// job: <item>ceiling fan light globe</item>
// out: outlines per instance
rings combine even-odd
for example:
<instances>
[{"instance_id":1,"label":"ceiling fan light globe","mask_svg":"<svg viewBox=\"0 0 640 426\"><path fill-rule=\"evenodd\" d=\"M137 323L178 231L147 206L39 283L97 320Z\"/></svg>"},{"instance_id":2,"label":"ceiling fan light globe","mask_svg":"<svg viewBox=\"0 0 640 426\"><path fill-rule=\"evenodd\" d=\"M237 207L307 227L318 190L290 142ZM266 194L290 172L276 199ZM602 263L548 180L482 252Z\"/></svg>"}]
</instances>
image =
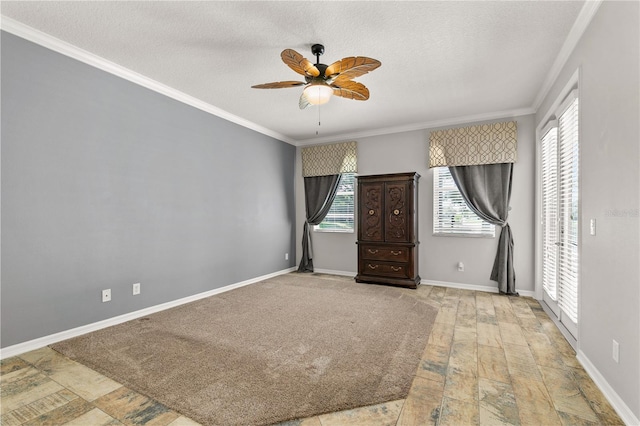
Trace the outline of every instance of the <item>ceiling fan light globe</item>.
<instances>
[{"instance_id":1,"label":"ceiling fan light globe","mask_svg":"<svg viewBox=\"0 0 640 426\"><path fill-rule=\"evenodd\" d=\"M329 86L325 84L314 84L307 86L304 90L305 96L311 105L319 105L327 103L330 99L333 93L333 89Z\"/></svg>"}]
</instances>

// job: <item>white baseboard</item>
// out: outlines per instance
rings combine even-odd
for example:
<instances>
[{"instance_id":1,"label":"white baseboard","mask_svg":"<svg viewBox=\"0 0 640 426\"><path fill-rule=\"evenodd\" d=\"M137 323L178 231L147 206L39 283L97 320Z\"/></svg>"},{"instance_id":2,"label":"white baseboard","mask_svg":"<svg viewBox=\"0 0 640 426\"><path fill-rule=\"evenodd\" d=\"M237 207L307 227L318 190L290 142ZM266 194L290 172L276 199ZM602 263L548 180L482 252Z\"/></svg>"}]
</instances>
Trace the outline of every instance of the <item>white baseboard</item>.
<instances>
[{"instance_id":1,"label":"white baseboard","mask_svg":"<svg viewBox=\"0 0 640 426\"><path fill-rule=\"evenodd\" d=\"M247 280L183 298L146 308L94 323L39 338L0 349L0 359L8 358L68 339L168 309L208 297L248 285L280 275L295 271L295 267L287 269ZM624 422L628 425L640 425L640 421L613 389L581 350L577 354L578 360ZM422 280L421 284L497 293L497 288L486 286L478 286L469 284L445 282L430 280ZM315 272L342 276L355 277L355 272L320 269L316 269ZM521 295L533 297L533 292L527 291L518 291Z\"/></svg>"},{"instance_id":2,"label":"white baseboard","mask_svg":"<svg viewBox=\"0 0 640 426\"><path fill-rule=\"evenodd\" d=\"M190 296L146 308L111 318L39 338L0 349L0 359L4 359L37 349L52 344L88 333L152 314L161 311L198 300L268 279L276 276L285 274L297 270L293 267L287 269L225 286Z\"/></svg>"},{"instance_id":3,"label":"white baseboard","mask_svg":"<svg viewBox=\"0 0 640 426\"><path fill-rule=\"evenodd\" d=\"M334 275L351 277L355 277L357 274L356 272L342 271L335 270L321 269L315 268L314 271L316 273L321 273Z\"/></svg>"},{"instance_id":4,"label":"white baseboard","mask_svg":"<svg viewBox=\"0 0 640 426\"><path fill-rule=\"evenodd\" d=\"M467 290L481 291L495 293L499 293L499 291L496 287L486 286L481 286L469 284L446 282L431 280L421 280L420 284L455 288ZM323 269L322 269L316 268L314 272L351 277L355 277L358 274L355 272ZM535 298L535 291L517 290L521 295Z\"/></svg>"},{"instance_id":5,"label":"white baseboard","mask_svg":"<svg viewBox=\"0 0 640 426\"><path fill-rule=\"evenodd\" d=\"M579 350L576 357L583 367L624 422L627 425L640 425L640 420L631 410L620 397L582 351Z\"/></svg>"},{"instance_id":6,"label":"white baseboard","mask_svg":"<svg viewBox=\"0 0 640 426\"><path fill-rule=\"evenodd\" d=\"M468 290L489 292L494 293L499 293L499 291L496 287L486 286L481 286L469 284L446 282L431 280L421 280L420 285L431 285L443 287L448 287ZM350 277L354 277L358 274L355 272L324 269L315 268L314 272ZM521 295L535 298L535 291L517 290Z\"/></svg>"},{"instance_id":7,"label":"white baseboard","mask_svg":"<svg viewBox=\"0 0 640 426\"><path fill-rule=\"evenodd\" d=\"M481 291L493 293L499 293L498 287L487 286L483 286L468 284L460 283L446 282L431 280L425 280L421 280L421 284L434 286L455 288L459 289L477 291ZM533 291L522 290L516 289L516 290L520 295L535 298L535 292Z\"/></svg>"}]
</instances>

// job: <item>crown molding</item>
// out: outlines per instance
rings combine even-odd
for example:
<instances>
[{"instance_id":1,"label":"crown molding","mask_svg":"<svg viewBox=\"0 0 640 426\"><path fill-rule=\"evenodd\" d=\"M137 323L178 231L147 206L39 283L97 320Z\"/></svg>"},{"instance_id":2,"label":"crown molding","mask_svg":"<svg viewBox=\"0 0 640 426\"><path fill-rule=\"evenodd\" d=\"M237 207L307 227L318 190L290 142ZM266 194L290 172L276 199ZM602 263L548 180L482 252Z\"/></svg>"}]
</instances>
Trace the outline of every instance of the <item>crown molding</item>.
<instances>
[{"instance_id":1,"label":"crown molding","mask_svg":"<svg viewBox=\"0 0 640 426\"><path fill-rule=\"evenodd\" d=\"M533 114L537 113L534 108L529 107L517 109L457 117L448 119L438 120L393 127L384 128L368 131L345 134L301 140L297 141L296 146L303 146L347 140L355 140L361 138L380 136L391 134L439 128L440 127L461 125L475 122L495 120Z\"/></svg>"},{"instance_id":2,"label":"crown molding","mask_svg":"<svg viewBox=\"0 0 640 426\"><path fill-rule=\"evenodd\" d=\"M56 52L139 85L153 91L223 119L292 145L296 145L296 141L286 136L223 110L208 103L145 76L71 44L63 41L41 31L35 29L6 16L0 15L0 29Z\"/></svg>"},{"instance_id":3,"label":"crown molding","mask_svg":"<svg viewBox=\"0 0 640 426\"><path fill-rule=\"evenodd\" d=\"M537 111L546 97L579 41L582 36L601 5L603 0L586 0L567 37L545 79L533 103L532 108Z\"/></svg>"},{"instance_id":4,"label":"crown molding","mask_svg":"<svg viewBox=\"0 0 640 426\"><path fill-rule=\"evenodd\" d=\"M5 16L0 15L0 29L79 61L112 74L173 99L244 127L295 146L304 146L353 139L363 138L463 124L526 115L535 114L554 83L585 30L601 4L603 0L587 0L582 8L531 107L437 120L358 132L306 139L294 139L230 113L117 64Z\"/></svg>"}]
</instances>

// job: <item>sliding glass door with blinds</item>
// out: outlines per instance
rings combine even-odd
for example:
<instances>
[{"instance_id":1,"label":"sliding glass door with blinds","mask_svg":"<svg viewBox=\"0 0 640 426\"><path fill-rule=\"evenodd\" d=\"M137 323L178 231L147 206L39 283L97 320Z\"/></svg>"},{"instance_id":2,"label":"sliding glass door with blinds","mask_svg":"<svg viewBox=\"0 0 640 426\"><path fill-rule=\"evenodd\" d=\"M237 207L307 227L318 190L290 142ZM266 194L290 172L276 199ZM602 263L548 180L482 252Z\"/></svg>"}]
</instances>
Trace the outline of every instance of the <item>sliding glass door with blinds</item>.
<instances>
[{"instance_id":1,"label":"sliding glass door with blinds","mask_svg":"<svg viewBox=\"0 0 640 426\"><path fill-rule=\"evenodd\" d=\"M561 104L556 115L557 119L549 122L542 132L541 145L541 183L542 268L543 300L556 315L558 319L573 336L577 339L579 276L579 254L578 250L579 236L579 143L578 120L578 102L577 91L573 90Z\"/></svg>"}]
</instances>

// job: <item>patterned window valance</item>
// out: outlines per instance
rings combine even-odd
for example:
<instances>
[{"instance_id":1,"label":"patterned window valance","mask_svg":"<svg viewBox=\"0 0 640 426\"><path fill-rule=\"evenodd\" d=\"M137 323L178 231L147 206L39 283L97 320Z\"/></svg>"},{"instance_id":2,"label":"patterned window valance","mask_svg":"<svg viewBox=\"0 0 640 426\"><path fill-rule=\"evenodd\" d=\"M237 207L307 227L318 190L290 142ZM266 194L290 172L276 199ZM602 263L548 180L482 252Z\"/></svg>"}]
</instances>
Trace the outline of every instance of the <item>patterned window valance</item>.
<instances>
[{"instance_id":1,"label":"patterned window valance","mask_svg":"<svg viewBox=\"0 0 640 426\"><path fill-rule=\"evenodd\" d=\"M357 173L357 142L351 142L332 144L304 147L302 150L302 171L303 177L332 175L346 173Z\"/></svg>"},{"instance_id":2,"label":"patterned window valance","mask_svg":"<svg viewBox=\"0 0 640 426\"><path fill-rule=\"evenodd\" d=\"M434 131L430 132L429 167L477 165L485 164L514 163L517 159L517 121L477 125L467 127Z\"/></svg>"}]
</instances>

